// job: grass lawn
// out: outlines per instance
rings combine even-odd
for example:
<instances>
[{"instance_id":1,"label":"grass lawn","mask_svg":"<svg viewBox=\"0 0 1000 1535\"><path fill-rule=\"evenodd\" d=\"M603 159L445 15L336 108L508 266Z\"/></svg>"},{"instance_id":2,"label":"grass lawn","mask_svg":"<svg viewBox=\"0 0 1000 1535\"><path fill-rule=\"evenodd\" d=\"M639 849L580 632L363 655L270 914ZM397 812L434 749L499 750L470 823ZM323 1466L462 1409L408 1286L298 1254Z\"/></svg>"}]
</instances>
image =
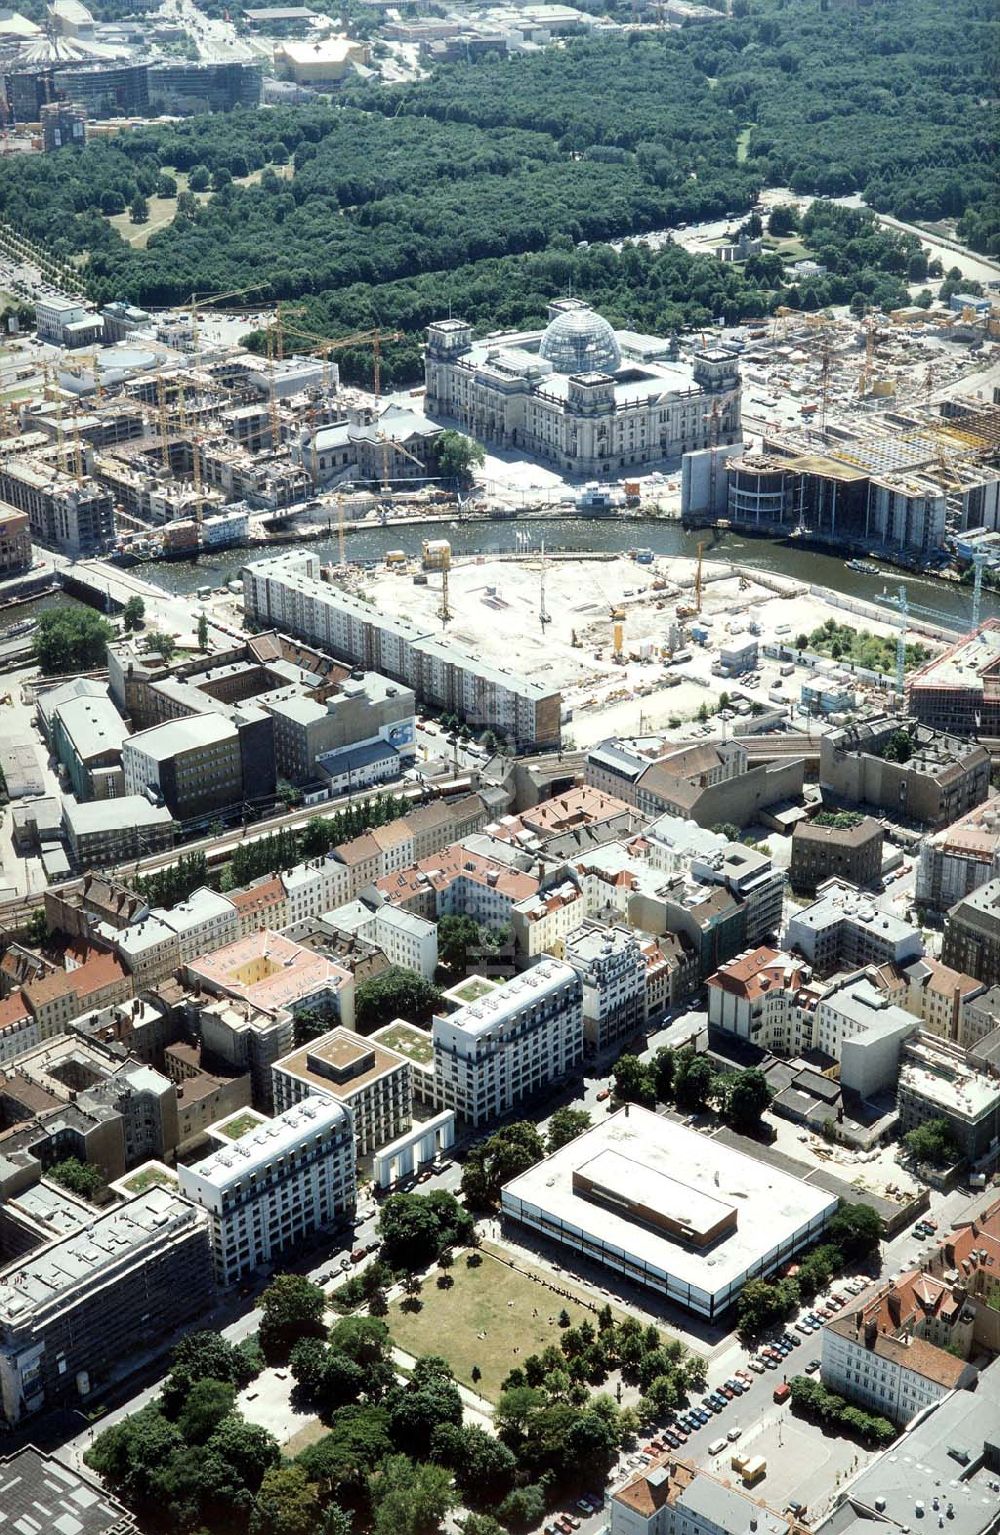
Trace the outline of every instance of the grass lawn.
<instances>
[{"instance_id":1,"label":"grass lawn","mask_svg":"<svg viewBox=\"0 0 1000 1535\"><path fill-rule=\"evenodd\" d=\"M309 1446L321 1440L331 1431L319 1418L313 1418L305 1426L295 1432L282 1446L282 1453L284 1457L290 1460L294 1458Z\"/></svg>"},{"instance_id":2,"label":"grass lawn","mask_svg":"<svg viewBox=\"0 0 1000 1535\"><path fill-rule=\"evenodd\" d=\"M252 1109L248 1109L235 1115L217 1127L218 1132L230 1139L235 1140L252 1130L264 1122L262 1116Z\"/></svg>"},{"instance_id":3,"label":"grass lawn","mask_svg":"<svg viewBox=\"0 0 1000 1535\"><path fill-rule=\"evenodd\" d=\"M379 1031L379 1042L422 1065L429 1064L433 1058L433 1047L431 1037L428 1032L407 1023L397 1025L389 1025Z\"/></svg>"},{"instance_id":4,"label":"grass lawn","mask_svg":"<svg viewBox=\"0 0 1000 1535\"><path fill-rule=\"evenodd\" d=\"M448 1359L457 1380L495 1401L502 1381L512 1367L551 1344L558 1344L561 1331L556 1320L564 1307L576 1327L586 1319L596 1325L595 1313L576 1301L562 1297L496 1259L484 1247L482 1265L468 1269L464 1255L458 1255L451 1271L454 1287L439 1291L433 1277L425 1282L420 1297L423 1304L419 1312L402 1312L399 1301L393 1301L386 1319L397 1346L415 1355L435 1353ZM483 1378L475 1385L471 1378L472 1366L478 1366ZM574 1287L559 1280L561 1286L571 1291Z\"/></svg>"},{"instance_id":5,"label":"grass lawn","mask_svg":"<svg viewBox=\"0 0 1000 1535\"><path fill-rule=\"evenodd\" d=\"M139 1194L154 1186L162 1186L176 1189L178 1180L169 1174L165 1169L153 1167L149 1169L139 1171L125 1182L125 1186L131 1194Z\"/></svg>"},{"instance_id":6,"label":"grass lawn","mask_svg":"<svg viewBox=\"0 0 1000 1535\"><path fill-rule=\"evenodd\" d=\"M748 127L740 132L737 138L736 155L737 163L742 163L746 160L752 129Z\"/></svg>"}]
</instances>

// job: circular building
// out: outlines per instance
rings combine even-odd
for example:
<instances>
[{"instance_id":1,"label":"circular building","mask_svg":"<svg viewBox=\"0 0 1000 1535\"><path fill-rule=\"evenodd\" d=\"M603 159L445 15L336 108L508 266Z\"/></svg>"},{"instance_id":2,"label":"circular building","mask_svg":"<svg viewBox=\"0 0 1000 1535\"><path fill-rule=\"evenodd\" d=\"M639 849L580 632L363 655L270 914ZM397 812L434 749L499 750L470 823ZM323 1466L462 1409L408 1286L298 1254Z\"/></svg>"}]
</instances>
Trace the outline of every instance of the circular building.
<instances>
[{"instance_id":1,"label":"circular building","mask_svg":"<svg viewBox=\"0 0 1000 1535\"><path fill-rule=\"evenodd\" d=\"M556 372L566 375L597 372L613 375L621 367L621 352L613 329L608 321L591 309L583 306L559 313L548 325L539 344L539 355L551 363Z\"/></svg>"}]
</instances>

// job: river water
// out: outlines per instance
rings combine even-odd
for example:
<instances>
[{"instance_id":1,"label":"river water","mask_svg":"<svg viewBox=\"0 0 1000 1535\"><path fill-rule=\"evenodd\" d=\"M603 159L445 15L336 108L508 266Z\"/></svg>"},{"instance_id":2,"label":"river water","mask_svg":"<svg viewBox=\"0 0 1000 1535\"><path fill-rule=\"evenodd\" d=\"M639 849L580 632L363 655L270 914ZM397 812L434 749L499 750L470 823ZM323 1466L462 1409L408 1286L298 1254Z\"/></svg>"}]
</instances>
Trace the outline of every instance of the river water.
<instances>
[{"instance_id":1,"label":"river water","mask_svg":"<svg viewBox=\"0 0 1000 1535\"><path fill-rule=\"evenodd\" d=\"M885 577L859 574L834 555L805 549L795 543L753 538L708 529L687 533L679 523L644 519L588 519L560 518L534 524L523 520L453 524L448 521L401 526L374 527L346 535L346 554L350 560L381 560L389 550L401 549L411 556L419 555L423 538L447 537L457 555L496 553L538 548L542 538L550 551L606 551L614 555L639 547L651 548L656 555L696 557L699 540L705 542L705 560L731 561L871 600L886 591L894 596L903 580L914 616L963 628L971 623L971 590L936 578L909 575L885 567ZM245 549L200 558L196 563L151 563L136 567L135 574L174 593L194 592L198 587L237 578L244 564L267 556ZM336 536L301 546L317 552L324 562L337 562ZM1000 616L1000 598L983 591L982 616Z\"/></svg>"},{"instance_id":2,"label":"river water","mask_svg":"<svg viewBox=\"0 0 1000 1535\"><path fill-rule=\"evenodd\" d=\"M523 520L456 524L446 520L401 526L378 526L347 534L346 550L349 560L381 560L390 549L401 549L411 556L419 556L422 539L447 536L456 555L490 554L538 548L543 537L549 551L604 551L614 555L645 546L657 555L695 557L699 540L705 542L705 560L738 563L873 601L885 591L894 596L903 581L914 617L963 629L971 624L971 590L936 578L915 576L886 568L884 577L857 573L833 554L807 549L798 544L710 530L687 532L678 523L643 519L598 519L558 518L535 523ZM175 594L193 593L202 586L218 586L237 577L247 561L269 557L263 552L237 549L200 558L197 562L149 562L135 567L134 574ZM338 560L336 536L300 546L316 552L325 563ZM35 613L43 607L71 600L57 595L12 611L11 622ZM982 617L1000 616L1000 597L983 591Z\"/></svg>"}]
</instances>

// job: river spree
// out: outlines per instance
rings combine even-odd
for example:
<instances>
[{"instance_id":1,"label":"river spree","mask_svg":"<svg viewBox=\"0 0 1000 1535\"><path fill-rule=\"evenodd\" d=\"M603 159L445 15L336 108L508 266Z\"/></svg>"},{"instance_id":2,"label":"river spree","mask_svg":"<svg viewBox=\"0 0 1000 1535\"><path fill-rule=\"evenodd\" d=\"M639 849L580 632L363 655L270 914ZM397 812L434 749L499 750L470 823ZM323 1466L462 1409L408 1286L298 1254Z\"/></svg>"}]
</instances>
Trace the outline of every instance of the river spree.
<instances>
[{"instance_id":1,"label":"river spree","mask_svg":"<svg viewBox=\"0 0 1000 1535\"><path fill-rule=\"evenodd\" d=\"M916 618L933 618L959 629L971 623L971 589L940 580L909 575L886 568L884 577L857 573L832 554L807 550L800 545L706 530L686 533L678 523L643 519L588 520L561 518L534 523L523 521L453 523L448 521L399 526L377 526L347 535L346 554L352 561L381 560L389 550L401 549L411 556L419 556L423 538L447 537L456 555L492 554L538 548L543 538L549 551L601 551L617 555L636 548L649 548L658 556L696 556L699 540L705 543L705 561L731 561L870 600L887 591L894 596L902 580ZM152 562L136 567L135 574L170 591L181 594L236 578L246 562L269 557L265 552L234 550L202 557L196 562ZM305 545L325 562L337 562L337 541L335 536ZM1000 615L1000 597L984 591L982 607L983 617Z\"/></svg>"}]
</instances>

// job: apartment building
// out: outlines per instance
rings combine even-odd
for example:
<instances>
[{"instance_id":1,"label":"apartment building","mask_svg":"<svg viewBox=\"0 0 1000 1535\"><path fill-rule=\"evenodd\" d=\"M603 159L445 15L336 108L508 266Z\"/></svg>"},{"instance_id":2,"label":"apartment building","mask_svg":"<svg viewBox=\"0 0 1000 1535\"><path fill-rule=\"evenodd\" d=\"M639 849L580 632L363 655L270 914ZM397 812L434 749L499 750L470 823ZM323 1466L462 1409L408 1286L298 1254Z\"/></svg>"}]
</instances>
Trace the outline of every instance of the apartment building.
<instances>
[{"instance_id":1,"label":"apartment building","mask_svg":"<svg viewBox=\"0 0 1000 1535\"><path fill-rule=\"evenodd\" d=\"M832 1062L839 1062L841 1087L865 1100L893 1090L899 1073L901 1053L905 1044L919 1029L918 1020L909 1012L891 1002L885 992L863 972L848 977L826 990L817 1003L815 1042L817 1048Z\"/></svg>"},{"instance_id":2,"label":"apartment building","mask_svg":"<svg viewBox=\"0 0 1000 1535\"><path fill-rule=\"evenodd\" d=\"M245 888L229 892L228 897L236 912L239 925L239 937L243 938L262 928L279 929L288 924L288 899L280 875L260 877Z\"/></svg>"},{"instance_id":3,"label":"apartment building","mask_svg":"<svg viewBox=\"0 0 1000 1535\"><path fill-rule=\"evenodd\" d=\"M85 959L70 970L55 969L27 983L22 989L22 995L38 1027L42 1042L64 1032L71 1019L96 1008L124 1002L133 995L133 983L130 975L114 955L93 950Z\"/></svg>"},{"instance_id":4,"label":"apartment building","mask_svg":"<svg viewBox=\"0 0 1000 1535\"><path fill-rule=\"evenodd\" d=\"M814 1047L817 1029L816 1010L823 989L813 983L811 968L799 957L764 946L744 953L718 968L707 980L708 1023L780 1056L797 1057Z\"/></svg>"},{"instance_id":5,"label":"apartment building","mask_svg":"<svg viewBox=\"0 0 1000 1535\"><path fill-rule=\"evenodd\" d=\"M56 549L74 559L102 553L110 544L115 534L114 505L112 493L87 476L80 482L40 457L21 455L6 457L0 465L0 501L28 515L31 539Z\"/></svg>"},{"instance_id":6,"label":"apartment building","mask_svg":"<svg viewBox=\"0 0 1000 1535\"><path fill-rule=\"evenodd\" d=\"M554 959L547 959L447 1017L435 1017L432 1028L437 1105L453 1110L473 1127L499 1117L544 1087L565 1076L581 1061L583 1049L583 987L574 968Z\"/></svg>"},{"instance_id":7,"label":"apartment building","mask_svg":"<svg viewBox=\"0 0 1000 1535\"><path fill-rule=\"evenodd\" d=\"M905 972L906 998L901 1004L918 1017L929 1032L941 1038L960 1042L962 1022L967 1006L986 991L983 985L973 977L962 975L930 957L926 956L908 965Z\"/></svg>"},{"instance_id":8,"label":"apartment building","mask_svg":"<svg viewBox=\"0 0 1000 1535\"><path fill-rule=\"evenodd\" d=\"M199 1163L177 1167L181 1192L200 1212L207 1212L214 1274L220 1286L232 1286L260 1265L269 1264L314 1232L353 1217L356 1201L355 1147L351 1113L345 1106L327 1097L310 1096L280 1114L240 1135L239 1117L216 1127L217 1150Z\"/></svg>"},{"instance_id":9,"label":"apartment building","mask_svg":"<svg viewBox=\"0 0 1000 1535\"><path fill-rule=\"evenodd\" d=\"M919 904L937 912L944 912L965 896L1000 875L1000 796L993 795L962 818L922 841L918 855L915 897Z\"/></svg>"},{"instance_id":10,"label":"apartment building","mask_svg":"<svg viewBox=\"0 0 1000 1535\"><path fill-rule=\"evenodd\" d=\"M919 928L877 908L873 899L843 881L831 879L819 887L816 901L795 913L787 925L784 946L801 954L820 976L829 975L836 970L890 962L900 967L923 955L923 944ZM977 973L967 966L957 965L971 974ZM945 952L945 962L954 965Z\"/></svg>"},{"instance_id":11,"label":"apartment building","mask_svg":"<svg viewBox=\"0 0 1000 1535\"><path fill-rule=\"evenodd\" d=\"M356 938L381 950L390 964L416 972L428 980L432 980L437 967L438 948L436 923L390 903L374 905L359 899L327 913L321 924L323 928Z\"/></svg>"},{"instance_id":12,"label":"apartment building","mask_svg":"<svg viewBox=\"0 0 1000 1535\"><path fill-rule=\"evenodd\" d=\"M989 792L990 760L985 746L931 728L916 721L883 716L850 725L821 738L820 783L824 791L852 805L869 805L913 821L935 827L951 823L985 800Z\"/></svg>"},{"instance_id":13,"label":"apartment building","mask_svg":"<svg viewBox=\"0 0 1000 1535\"><path fill-rule=\"evenodd\" d=\"M412 690L418 700L455 713L480 730L490 728L510 740L520 750L559 746L562 696L544 685L495 668L403 619L380 613L354 595L320 580L319 558L309 551L297 551L274 560L256 562L243 570L245 612L250 621L306 639L366 670L376 671Z\"/></svg>"},{"instance_id":14,"label":"apartment building","mask_svg":"<svg viewBox=\"0 0 1000 1535\"><path fill-rule=\"evenodd\" d=\"M190 716L140 732L126 740L121 751L126 794L141 794L149 788L155 791L176 819L183 820L240 804L243 797L243 771L239 732L232 722L216 712Z\"/></svg>"},{"instance_id":15,"label":"apartment building","mask_svg":"<svg viewBox=\"0 0 1000 1535\"><path fill-rule=\"evenodd\" d=\"M209 1310L214 1297L208 1218L186 1200L162 1187L155 1187L93 1217L86 1226L42 1244L2 1270L0 1290L0 1414L8 1427L43 1409L83 1407L134 1359L143 1356Z\"/></svg>"},{"instance_id":16,"label":"apartment building","mask_svg":"<svg viewBox=\"0 0 1000 1535\"><path fill-rule=\"evenodd\" d=\"M27 513L0 505L0 579L30 570L33 556L29 519Z\"/></svg>"},{"instance_id":17,"label":"apartment building","mask_svg":"<svg viewBox=\"0 0 1000 1535\"><path fill-rule=\"evenodd\" d=\"M310 1096L328 1097L350 1109L358 1158L368 1159L373 1152L409 1129L412 1121L413 1086L411 1062L397 1052L343 1028L336 1028L275 1063L272 1069L275 1111L279 1113Z\"/></svg>"},{"instance_id":18,"label":"apartment building","mask_svg":"<svg viewBox=\"0 0 1000 1535\"><path fill-rule=\"evenodd\" d=\"M967 1358L972 1340L974 1318L962 1289L915 1270L862 1293L858 1300L824 1327L822 1342L822 1379L825 1386L863 1408L903 1425L910 1422L919 1412L954 1390L972 1389L979 1373Z\"/></svg>"},{"instance_id":19,"label":"apartment building","mask_svg":"<svg viewBox=\"0 0 1000 1535\"><path fill-rule=\"evenodd\" d=\"M554 876L550 882L525 899L515 904L512 910L512 923L519 964L528 966L545 954L565 959L567 940L574 931L580 928L587 913L587 904L581 882L572 874L562 877Z\"/></svg>"},{"instance_id":20,"label":"apartment building","mask_svg":"<svg viewBox=\"0 0 1000 1535\"><path fill-rule=\"evenodd\" d=\"M781 926L785 885L784 871L774 868L770 855L738 842L729 842L721 849L705 855L695 855L690 862L690 877L708 886L721 885L741 904L744 912L745 940L748 944L759 943L778 932Z\"/></svg>"},{"instance_id":21,"label":"apartment building","mask_svg":"<svg viewBox=\"0 0 1000 1535\"><path fill-rule=\"evenodd\" d=\"M200 887L187 898L168 909L156 909L150 914L177 935L179 962L186 964L205 953L209 953L234 942L238 937L240 929L239 918L231 899L205 887Z\"/></svg>"},{"instance_id":22,"label":"apartment building","mask_svg":"<svg viewBox=\"0 0 1000 1535\"><path fill-rule=\"evenodd\" d=\"M294 866L280 876L286 893L287 903L287 926L316 918L340 906L350 898L350 877L346 866L334 856L330 855Z\"/></svg>"},{"instance_id":23,"label":"apartment building","mask_svg":"<svg viewBox=\"0 0 1000 1535\"><path fill-rule=\"evenodd\" d=\"M1000 1138L1000 1081L975 1070L961 1046L945 1040L922 1035L904 1045L898 1076L897 1101L900 1136L929 1120L945 1120L961 1158L974 1164L996 1151Z\"/></svg>"},{"instance_id":24,"label":"apartment building","mask_svg":"<svg viewBox=\"0 0 1000 1535\"><path fill-rule=\"evenodd\" d=\"M188 982L211 994L244 1001L250 1008L275 1016L309 1003L321 1003L332 1008L347 1027L354 1026L354 976L325 956L268 929L259 929L242 939L208 950L186 965Z\"/></svg>"},{"instance_id":25,"label":"apartment building","mask_svg":"<svg viewBox=\"0 0 1000 1535\"><path fill-rule=\"evenodd\" d=\"M272 1105L272 1066L292 1049L294 1034L293 1016L290 1010L265 1011L241 999L222 997L200 1005L198 1012L198 1023L204 1059L213 1067L217 1065L229 1073L248 1074L251 1081L252 1100L258 1107L270 1111Z\"/></svg>"},{"instance_id":26,"label":"apartment building","mask_svg":"<svg viewBox=\"0 0 1000 1535\"><path fill-rule=\"evenodd\" d=\"M377 879L376 888L383 899L433 921L443 915L467 915L482 925L501 930L512 925L514 906L537 893L538 880L533 876L455 843L437 853L419 859L408 868L394 871Z\"/></svg>"},{"instance_id":27,"label":"apartment building","mask_svg":"<svg viewBox=\"0 0 1000 1535\"><path fill-rule=\"evenodd\" d=\"M1000 876L978 887L955 903L946 916L941 956L943 963L979 980L989 988L1000 982Z\"/></svg>"},{"instance_id":28,"label":"apartment building","mask_svg":"<svg viewBox=\"0 0 1000 1535\"><path fill-rule=\"evenodd\" d=\"M567 936L563 957L580 977L582 988L584 1041L589 1051L601 1052L615 1041L628 1039L644 1026L646 1015L647 983L647 958L636 934L626 926L606 927L590 921Z\"/></svg>"},{"instance_id":29,"label":"apartment building","mask_svg":"<svg viewBox=\"0 0 1000 1535\"><path fill-rule=\"evenodd\" d=\"M116 952L131 974L137 990L142 990L155 985L174 972L181 963L179 933L160 916L149 913L141 919L117 932L114 942Z\"/></svg>"},{"instance_id":30,"label":"apartment building","mask_svg":"<svg viewBox=\"0 0 1000 1535\"><path fill-rule=\"evenodd\" d=\"M881 881L883 834L879 821L865 815L853 825L845 826L800 822L793 829L791 851L790 878L793 889L812 894L829 878L836 878L860 888L877 886Z\"/></svg>"},{"instance_id":31,"label":"apartment building","mask_svg":"<svg viewBox=\"0 0 1000 1535\"><path fill-rule=\"evenodd\" d=\"M109 867L133 861L170 848L173 844L175 828L170 810L164 805L153 805L144 794L127 794L120 798L79 803L72 795L64 795L62 803L62 820L71 862L77 871Z\"/></svg>"}]
</instances>

